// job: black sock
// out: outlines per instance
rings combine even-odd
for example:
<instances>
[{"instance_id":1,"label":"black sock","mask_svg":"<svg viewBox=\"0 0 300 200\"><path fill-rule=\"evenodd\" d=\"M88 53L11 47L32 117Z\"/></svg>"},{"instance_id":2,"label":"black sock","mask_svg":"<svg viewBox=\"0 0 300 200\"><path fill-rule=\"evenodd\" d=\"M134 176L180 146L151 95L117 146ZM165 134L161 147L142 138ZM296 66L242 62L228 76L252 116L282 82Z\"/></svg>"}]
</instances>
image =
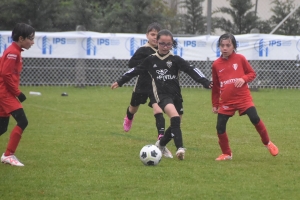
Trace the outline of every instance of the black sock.
<instances>
[{"instance_id":1,"label":"black sock","mask_svg":"<svg viewBox=\"0 0 300 200\"><path fill-rule=\"evenodd\" d=\"M160 135L164 135L165 125L165 118L164 118L162 113L157 113L159 114L155 114L154 116L156 120L156 125L158 133L158 137Z\"/></svg>"},{"instance_id":2,"label":"black sock","mask_svg":"<svg viewBox=\"0 0 300 200\"><path fill-rule=\"evenodd\" d=\"M161 146L165 146L172 140L171 127L168 127L168 128L165 132L164 136L161 138L160 143Z\"/></svg>"},{"instance_id":3,"label":"black sock","mask_svg":"<svg viewBox=\"0 0 300 200\"><path fill-rule=\"evenodd\" d=\"M127 111L127 117L130 121L131 119L132 121L134 114L130 113L129 108L128 106Z\"/></svg>"},{"instance_id":4,"label":"black sock","mask_svg":"<svg viewBox=\"0 0 300 200\"><path fill-rule=\"evenodd\" d=\"M174 137L174 141L176 148L177 146L177 149L181 147L183 147L183 143L182 134L180 127L180 118L179 116L177 117L172 117L171 120L171 134L175 135L174 136L173 139Z\"/></svg>"}]
</instances>

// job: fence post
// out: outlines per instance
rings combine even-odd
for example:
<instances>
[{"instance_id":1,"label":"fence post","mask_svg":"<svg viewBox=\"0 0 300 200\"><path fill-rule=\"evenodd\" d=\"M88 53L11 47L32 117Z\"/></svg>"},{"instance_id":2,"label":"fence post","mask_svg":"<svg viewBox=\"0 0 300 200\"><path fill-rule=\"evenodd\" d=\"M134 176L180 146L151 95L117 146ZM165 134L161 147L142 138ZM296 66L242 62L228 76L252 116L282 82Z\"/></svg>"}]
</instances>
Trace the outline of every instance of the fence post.
<instances>
[{"instance_id":1,"label":"fence post","mask_svg":"<svg viewBox=\"0 0 300 200\"><path fill-rule=\"evenodd\" d=\"M76 58L75 69L75 87L79 87L82 88L86 86L86 79L85 64L85 60L82 58L78 58L77 60ZM76 27L76 31L86 31L85 27L82 25L77 25Z\"/></svg>"}]
</instances>

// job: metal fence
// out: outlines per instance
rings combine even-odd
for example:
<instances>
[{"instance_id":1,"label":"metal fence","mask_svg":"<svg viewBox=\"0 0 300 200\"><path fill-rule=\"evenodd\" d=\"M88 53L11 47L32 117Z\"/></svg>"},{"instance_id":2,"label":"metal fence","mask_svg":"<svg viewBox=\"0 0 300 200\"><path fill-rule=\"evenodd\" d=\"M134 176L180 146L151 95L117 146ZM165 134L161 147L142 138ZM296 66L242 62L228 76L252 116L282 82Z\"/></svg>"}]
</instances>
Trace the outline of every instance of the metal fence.
<instances>
[{"instance_id":1,"label":"metal fence","mask_svg":"<svg viewBox=\"0 0 300 200\"><path fill-rule=\"evenodd\" d=\"M46 86L53 85L60 86L74 86L78 87L91 86L109 86L128 70L127 64L129 60L117 60L109 59L105 60L95 59L70 59L48 58L23 58L23 69L21 79L21 85L28 86ZM300 65L299 60L251 60L250 63L258 75L253 82L249 84L251 88L300 88ZM188 61L193 65L200 69L204 73L207 78L211 79L211 69L212 61ZM183 72L180 76L180 82L182 87L203 87ZM135 82L135 78L126 84L128 86L133 86Z\"/></svg>"}]
</instances>

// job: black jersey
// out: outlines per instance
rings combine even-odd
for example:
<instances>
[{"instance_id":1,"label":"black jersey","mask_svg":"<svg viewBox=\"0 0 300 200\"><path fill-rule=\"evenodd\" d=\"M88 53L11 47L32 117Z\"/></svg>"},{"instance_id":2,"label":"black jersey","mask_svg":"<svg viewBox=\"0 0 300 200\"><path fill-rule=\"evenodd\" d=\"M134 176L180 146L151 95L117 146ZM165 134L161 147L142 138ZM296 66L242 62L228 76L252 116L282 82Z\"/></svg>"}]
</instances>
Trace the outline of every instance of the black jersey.
<instances>
[{"instance_id":1,"label":"black jersey","mask_svg":"<svg viewBox=\"0 0 300 200\"><path fill-rule=\"evenodd\" d=\"M142 64L126 72L121 78L121 79L117 81L119 86L121 86L127 82L135 76L147 72L149 73L152 79L152 88L154 96L157 97L160 95L166 94L172 98L181 98L181 91L178 76L180 71L187 73L191 77L197 82L201 83L205 88L209 88L210 82L203 74L199 69L193 67L186 61L182 58L176 55L174 55L170 52L166 55L162 56L157 53L148 56L142 63Z\"/></svg>"},{"instance_id":2,"label":"black jersey","mask_svg":"<svg viewBox=\"0 0 300 200\"><path fill-rule=\"evenodd\" d=\"M129 68L132 68L137 66L141 64L144 60L146 58L150 55L155 53L157 50L157 49L153 47L148 43L146 43L146 44L138 49L137 50L131 58L128 64ZM137 93L149 93L152 91L152 87L151 84L152 80L148 72L146 71L143 73L139 74L138 78L135 84L133 91Z\"/></svg>"}]
</instances>

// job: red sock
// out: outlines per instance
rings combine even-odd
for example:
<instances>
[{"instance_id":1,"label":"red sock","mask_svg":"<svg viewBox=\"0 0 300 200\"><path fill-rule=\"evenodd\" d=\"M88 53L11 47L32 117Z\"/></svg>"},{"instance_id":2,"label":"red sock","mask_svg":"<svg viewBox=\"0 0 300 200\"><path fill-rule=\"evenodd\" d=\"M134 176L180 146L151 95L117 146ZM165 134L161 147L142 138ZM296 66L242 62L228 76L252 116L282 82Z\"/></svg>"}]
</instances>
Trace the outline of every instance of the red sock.
<instances>
[{"instance_id":1,"label":"red sock","mask_svg":"<svg viewBox=\"0 0 300 200\"><path fill-rule=\"evenodd\" d=\"M231 153L232 153L230 148L229 145L229 141L227 135L227 133L225 132L222 134L217 134L219 139L219 144L223 154L226 154L231 155Z\"/></svg>"},{"instance_id":2,"label":"red sock","mask_svg":"<svg viewBox=\"0 0 300 200\"><path fill-rule=\"evenodd\" d=\"M258 124L254 125L257 131L260 135L262 143L265 145L267 145L269 142L269 137L265 126L263 122L262 121L261 119Z\"/></svg>"},{"instance_id":3,"label":"red sock","mask_svg":"<svg viewBox=\"0 0 300 200\"><path fill-rule=\"evenodd\" d=\"M4 155L6 156L13 155L15 152L19 143L23 131L19 126L15 126L15 127L12 131L10 135L10 137L7 147L6 151Z\"/></svg>"}]
</instances>

